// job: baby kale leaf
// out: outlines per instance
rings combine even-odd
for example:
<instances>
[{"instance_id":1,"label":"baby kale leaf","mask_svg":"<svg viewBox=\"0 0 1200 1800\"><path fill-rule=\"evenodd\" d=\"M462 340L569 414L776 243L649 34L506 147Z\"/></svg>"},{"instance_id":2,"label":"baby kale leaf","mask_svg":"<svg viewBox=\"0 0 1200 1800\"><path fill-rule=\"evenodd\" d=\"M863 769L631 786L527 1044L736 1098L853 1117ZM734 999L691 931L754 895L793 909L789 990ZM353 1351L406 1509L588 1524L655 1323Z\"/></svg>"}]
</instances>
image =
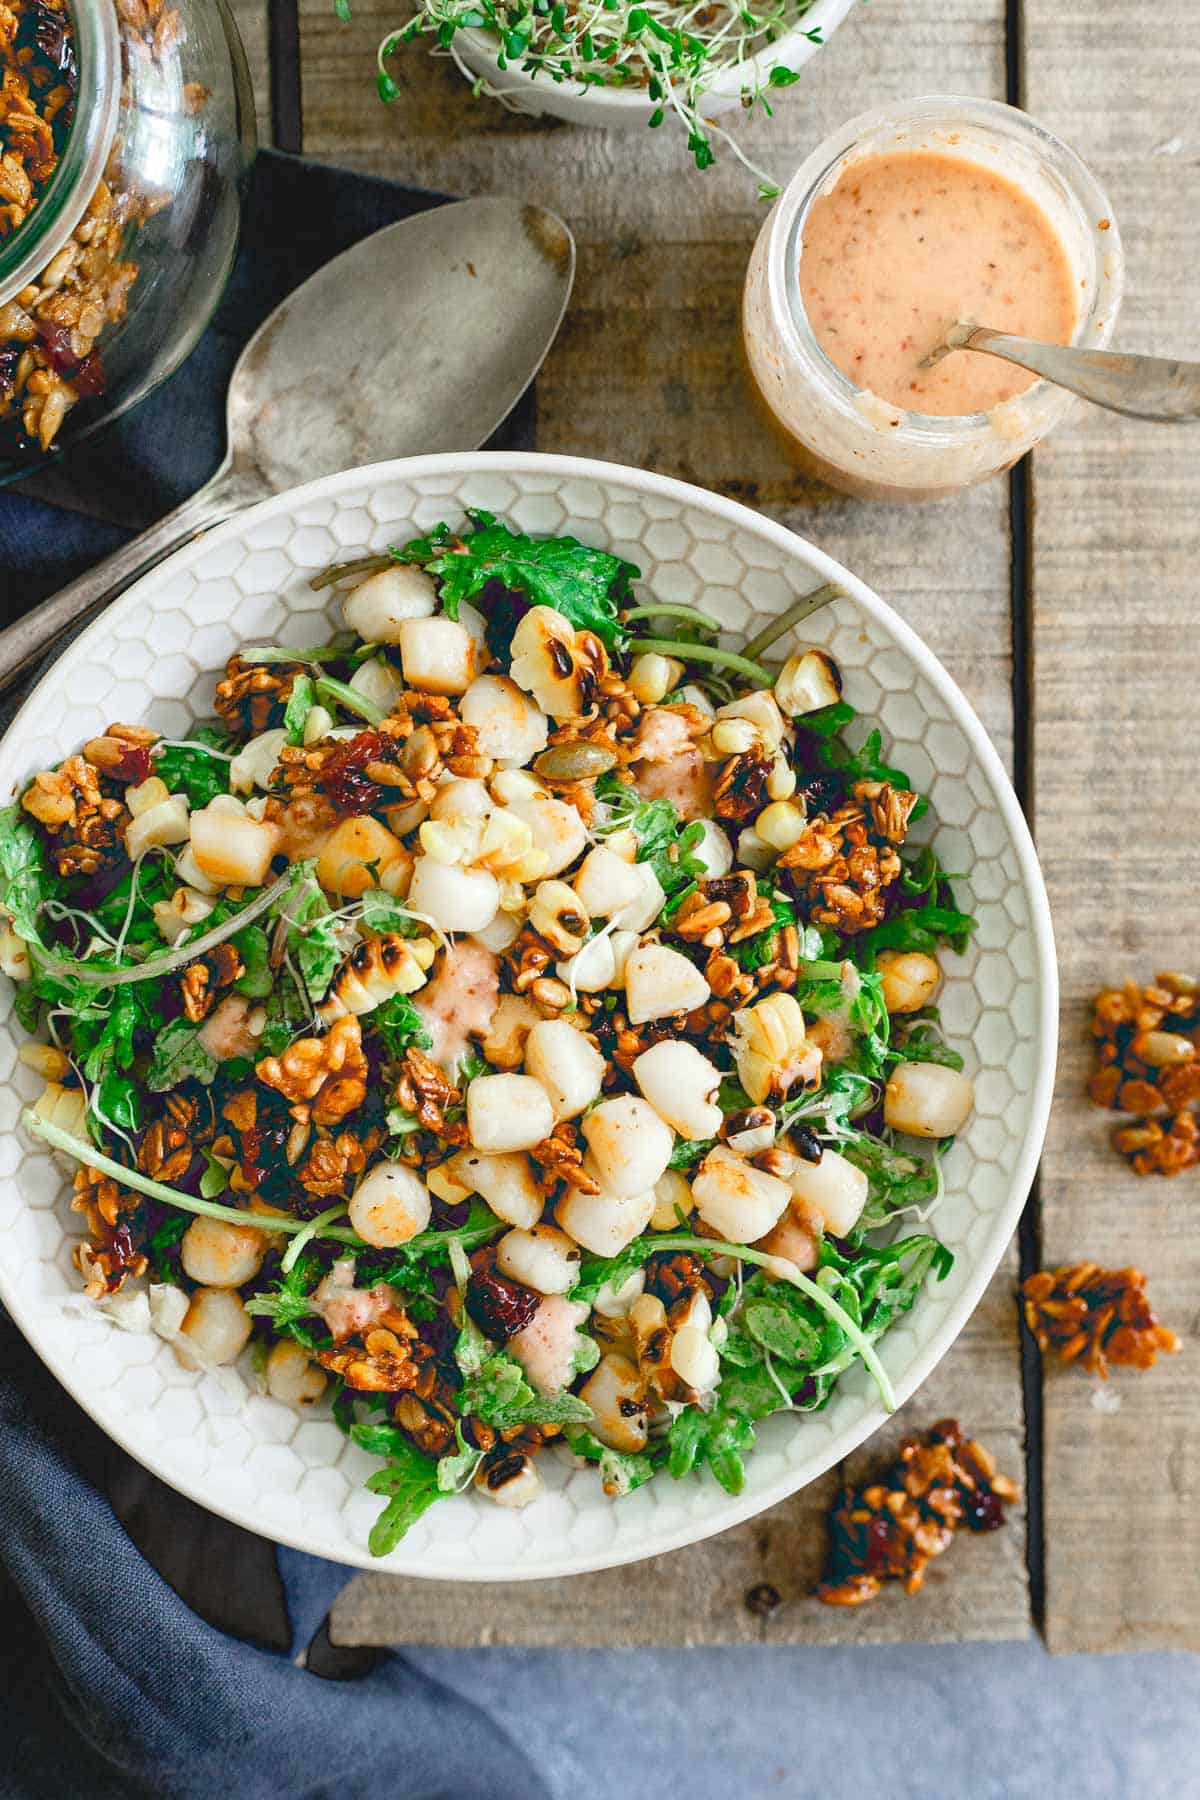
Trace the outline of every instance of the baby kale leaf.
<instances>
[{"instance_id":1,"label":"baby kale leaf","mask_svg":"<svg viewBox=\"0 0 1200 1800\"><path fill-rule=\"evenodd\" d=\"M448 616L456 619L461 602L482 598L486 614L489 584L525 595L531 605L551 606L579 629L593 631L610 650L620 647L624 637L618 616L629 595L630 581L641 572L613 554L587 546L570 537L538 539L514 532L483 509L468 511L473 529L460 536L443 523L427 536L390 550L395 560L419 564L439 579L442 604Z\"/></svg>"}]
</instances>

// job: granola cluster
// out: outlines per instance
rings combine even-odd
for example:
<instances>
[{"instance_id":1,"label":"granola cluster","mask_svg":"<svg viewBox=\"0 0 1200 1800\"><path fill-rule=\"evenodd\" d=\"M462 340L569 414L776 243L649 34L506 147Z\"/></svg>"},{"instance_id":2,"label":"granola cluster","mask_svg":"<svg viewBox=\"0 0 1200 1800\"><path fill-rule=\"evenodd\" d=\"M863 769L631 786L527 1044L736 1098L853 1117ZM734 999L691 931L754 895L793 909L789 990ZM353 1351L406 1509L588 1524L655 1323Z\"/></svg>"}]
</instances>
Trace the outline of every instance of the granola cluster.
<instances>
[{"instance_id":1,"label":"granola cluster","mask_svg":"<svg viewBox=\"0 0 1200 1800\"><path fill-rule=\"evenodd\" d=\"M1158 1321L1145 1291L1145 1277L1139 1269L1105 1270L1091 1262L1034 1273L1023 1284L1025 1320L1043 1355L1053 1352L1061 1362L1077 1362L1088 1372L1106 1380L1110 1365L1147 1369L1153 1366L1159 1353L1170 1354L1181 1348L1176 1334Z\"/></svg>"},{"instance_id":2,"label":"granola cluster","mask_svg":"<svg viewBox=\"0 0 1200 1800\"><path fill-rule=\"evenodd\" d=\"M1095 1105L1137 1115L1133 1123L1113 1130L1112 1144L1138 1174L1172 1175L1200 1163L1200 1131L1194 1111L1200 1101L1200 985L1193 978L1174 972L1163 972L1145 988L1130 979L1123 987L1103 990L1095 1000L1092 1029L1097 1061L1087 1088Z\"/></svg>"},{"instance_id":3,"label":"granola cluster","mask_svg":"<svg viewBox=\"0 0 1200 1800\"><path fill-rule=\"evenodd\" d=\"M15 430L17 447L51 448L70 409L105 390L106 377L99 341L104 330L123 321L140 265L127 252L140 227L166 204L167 195L122 190L116 150L75 231L37 278L0 306L0 432L7 424ZM65 0L0 0L0 243L33 213L58 162L74 110L78 80L73 32ZM116 0L126 56L166 61L180 38L180 15L163 0ZM195 111L207 97L189 84L182 96L183 105Z\"/></svg>"},{"instance_id":4,"label":"granola cluster","mask_svg":"<svg viewBox=\"0 0 1200 1800\"><path fill-rule=\"evenodd\" d=\"M826 1575L816 1589L817 1597L830 1606L857 1607L878 1597L885 1582L899 1582L910 1596L922 1588L928 1563L948 1550L958 1529L989 1533L1005 1524L1004 1508L1019 1499L1017 1484L997 1472L994 1458L974 1439L966 1439L957 1421L948 1418L924 1434L903 1439L896 1460L871 1481L841 1490L831 1510L829 1560Z\"/></svg>"},{"instance_id":5,"label":"granola cluster","mask_svg":"<svg viewBox=\"0 0 1200 1800\"><path fill-rule=\"evenodd\" d=\"M39 771L21 799L23 808L42 826L50 841L52 857L59 876L91 875L119 861L123 855L122 836L130 820L121 789L109 783L83 754L69 756L58 769Z\"/></svg>"},{"instance_id":6,"label":"granola cluster","mask_svg":"<svg viewBox=\"0 0 1200 1800\"><path fill-rule=\"evenodd\" d=\"M883 922L893 887L903 871L897 848L905 841L909 819L919 797L912 790L894 788L887 782L855 782L850 800L827 816L813 817L798 842L780 856L778 867L797 899L805 903L811 921L849 936Z\"/></svg>"}]
</instances>

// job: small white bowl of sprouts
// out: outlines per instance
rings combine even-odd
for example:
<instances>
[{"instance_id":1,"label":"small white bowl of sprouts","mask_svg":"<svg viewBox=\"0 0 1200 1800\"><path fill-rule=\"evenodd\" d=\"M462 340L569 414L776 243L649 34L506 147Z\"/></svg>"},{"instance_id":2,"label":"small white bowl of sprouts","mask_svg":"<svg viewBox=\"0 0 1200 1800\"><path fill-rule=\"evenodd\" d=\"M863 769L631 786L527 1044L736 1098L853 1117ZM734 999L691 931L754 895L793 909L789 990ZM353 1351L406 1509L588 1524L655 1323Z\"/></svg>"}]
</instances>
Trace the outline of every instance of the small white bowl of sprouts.
<instances>
[{"instance_id":1,"label":"small white bowl of sprouts","mask_svg":"<svg viewBox=\"0 0 1200 1800\"><path fill-rule=\"evenodd\" d=\"M724 142L760 178L762 198L774 198L779 188L752 165L717 118L736 109L771 113L778 92L791 85L851 9L852 0L606 0L422 0L407 26L385 38L379 53L379 92L386 102L401 91L387 70L387 59L413 39L432 38L434 49L450 56L478 95L497 99L512 109L607 128L682 126L699 169L714 161L716 139Z\"/></svg>"}]
</instances>

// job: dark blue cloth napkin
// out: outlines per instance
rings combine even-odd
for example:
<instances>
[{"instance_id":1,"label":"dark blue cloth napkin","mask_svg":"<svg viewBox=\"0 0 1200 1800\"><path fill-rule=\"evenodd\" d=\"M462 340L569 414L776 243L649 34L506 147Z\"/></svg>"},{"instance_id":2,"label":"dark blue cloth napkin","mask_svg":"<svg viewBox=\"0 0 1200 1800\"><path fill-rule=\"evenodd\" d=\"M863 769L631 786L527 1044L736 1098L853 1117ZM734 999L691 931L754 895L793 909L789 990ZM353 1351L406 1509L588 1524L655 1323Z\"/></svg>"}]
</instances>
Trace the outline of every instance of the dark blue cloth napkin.
<instances>
[{"instance_id":1,"label":"dark blue cloth napkin","mask_svg":"<svg viewBox=\"0 0 1200 1800\"><path fill-rule=\"evenodd\" d=\"M549 1792L527 1759L485 1715L396 1656L348 1653L330 1645L323 1623L348 1571L271 1545L199 1509L150 1477L104 1437L47 1374L0 1310L0 1715L5 1721L0 1777L2 1800L99 1800L165 1796L354 1800L371 1793L420 1800L539 1800ZM215 320L188 362L138 410L26 492L0 491L0 618L11 618L71 579L197 488L219 463L224 447L224 393L237 353L268 311L315 268L375 229L439 203L440 197L263 151L258 160L238 264ZM533 415L531 394L495 436L496 445L530 447Z\"/></svg>"}]
</instances>

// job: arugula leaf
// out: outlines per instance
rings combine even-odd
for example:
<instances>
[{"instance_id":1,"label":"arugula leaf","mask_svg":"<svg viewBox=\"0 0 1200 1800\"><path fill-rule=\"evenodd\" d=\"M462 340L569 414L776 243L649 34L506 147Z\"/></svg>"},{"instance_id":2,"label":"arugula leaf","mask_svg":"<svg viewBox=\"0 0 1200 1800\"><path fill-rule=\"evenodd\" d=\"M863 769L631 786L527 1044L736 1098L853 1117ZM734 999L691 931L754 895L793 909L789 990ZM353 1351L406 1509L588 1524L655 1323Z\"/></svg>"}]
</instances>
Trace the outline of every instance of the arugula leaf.
<instances>
[{"instance_id":1,"label":"arugula leaf","mask_svg":"<svg viewBox=\"0 0 1200 1800\"><path fill-rule=\"evenodd\" d=\"M750 1417L726 1409L723 1393L716 1406L708 1413L691 1406L676 1417L669 1430L667 1468L673 1479L681 1479L694 1469L708 1466L721 1486L733 1496L742 1492L745 1482L744 1456L754 1447L756 1433Z\"/></svg>"},{"instance_id":2,"label":"arugula leaf","mask_svg":"<svg viewBox=\"0 0 1200 1800\"><path fill-rule=\"evenodd\" d=\"M520 1364L505 1351L497 1351L484 1358L477 1370L466 1376L458 1397L461 1411L477 1417L501 1431L525 1424L590 1422L593 1417L592 1409L577 1396L567 1391L548 1396L537 1392L526 1379Z\"/></svg>"},{"instance_id":3,"label":"arugula leaf","mask_svg":"<svg viewBox=\"0 0 1200 1800\"><path fill-rule=\"evenodd\" d=\"M390 1059L398 1061L412 1044L425 1051L432 1048L433 1040L410 997L398 993L367 1015L366 1022L369 1032L381 1040Z\"/></svg>"},{"instance_id":4,"label":"arugula leaf","mask_svg":"<svg viewBox=\"0 0 1200 1800\"><path fill-rule=\"evenodd\" d=\"M685 1140L676 1138L668 1164L668 1168L686 1170L706 1155L713 1147L717 1140Z\"/></svg>"},{"instance_id":5,"label":"arugula leaf","mask_svg":"<svg viewBox=\"0 0 1200 1800\"><path fill-rule=\"evenodd\" d=\"M191 1215L173 1210L151 1234L146 1249L150 1266L151 1281L177 1284L179 1280L178 1262L170 1257L169 1252L177 1248L191 1221Z\"/></svg>"},{"instance_id":6,"label":"arugula leaf","mask_svg":"<svg viewBox=\"0 0 1200 1800\"><path fill-rule=\"evenodd\" d=\"M152 1061L145 1078L147 1088L152 1092L163 1092L177 1087L186 1079L194 1079L208 1087L217 1076L219 1065L217 1059L200 1040L199 1027L180 1017L167 1025L156 1039Z\"/></svg>"},{"instance_id":7,"label":"arugula leaf","mask_svg":"<svg viewBox=\"0 0 1200 1800\"><path fill-rule=\"evenodd\" d=\"M315 684L312 677L306 673L302 672L294 676L289 697L285 708L283 722L289 745L299 745L303 743L304 727L309 713L317 702Z\"/></svg>"},{"instance_id":8,"label":"arugula leaf","mask_svg":"<svg viewBox=\"0 0 1200 1800\"><path fill-rule=\"evenodd\" d=\"M572 1452L598 1464L604 1493L609 1498L618 1498L636 1490L652 1478L658 1466L654 1458L648 1454L621 1452L603 1444L589 1432L581 1431L566 1437Z\"/></svg>"},{"instance_id":9,"label":"arugula leaf","mask_svg":"<svg viewBox=\"0 0 1200 1800\"><path fill-rule=\"evenodd\" d=\"M290 1335L309 1349L329 1337L316 1317L310 1295L325 1271L317 1255L302 1252L288 1272L280 1276L271 1289L256 1293L245 1304L249 1315L268 1319L275 1333Z\"/></svg>"},{"instance_id":10,"label":"arugula leaf","mask_svg":"<svg viewBox=\"0 0 1200 1800\"><path fill-rule=\"evenodd\" d=\"M248 998L265 999L274 989L274 976L269 963L269 940L264 928L252 924L235 935L230 940L245 965L244 973L232 984L236 992Z\"/></svg>"},{"instance_id":11,"label":"arugula leaf","mask_svg":"<svg viewBox=\"0 0 1200 1800\"><path fill-rule=\"evenodd\" d=\"M29 816L18 803L0 810L0 875L4 879L0 902L11 916L15 932L28 944L44 947L38 920L39 908L53 885L53 878L48 868L45 845Z\"/></svg>"},{"instance_id":12,"label":"arugula leaf","mask_svg":"<svg viewBox=\"0 0 1200 1800\"><path fill-rule=\"evenodd\" d=\"M387 1502L371 1529L367 1543L373 1556L387 1556L435 1501L445 1496L438 1484L438 1465L424 1456L395 1428L357 1424L351 1427L351 1436L376 1454L388 1454L387 1467L375 1472L366 1483L368 1491L385 1497ZM374 1442L365 1442L359 1432L375 1434L388 1431L392 1447L386 1451L374 1449Z\"/></svg>"},{"instance_id":13,"label":"arugula leaf","mask_svg":"<svg viewBox=\"0 0 1200 1800\"><path fill-rule=\"evenodd\" d=\"M753 1301L744 1306L742 1315L748 1335L766 1350L791 1362L804 1363L814 1361L821 1352L821 1332L806 1320L798 1316L793 1308L779 1300L772 1298Z\"/></svg>"},{"instance_id":14,"label":"arugula leaf","mask_svg":"<svg viewBox=\"0 0 1200 1800\"><path fill-rule=\"evenodd\" d=\"M406 910L403 902L382 889L372 887L361 896L360 907L361 924L369 931L379 933L396 933L403 936L412 937L420 934L421 926Z\"/></svg>"},{"instance_id":15,"label":"arugula leaf","mask_svg":"<svg viewBox=\"0 0 1200 1800\"><path fill-rule=\"evenodd\" d=\"M593 827L599 837L630 828L638 838L638 861L649 863L665 894L670 896L692 885L707 872L705 864L692 853L705 836L701 821L682 822L673 804L664 798L644 802L632 787L624 785L611 772L596 781L595 797L604 803L603 811Z\"/></svg>"},{"instance_id":16,"label":"arugula leaf","mask_svg":"<svg viewBox=\"0 0 1200 1800\"><path fill-rule=\"evenodd\" d=\"M912 1020L891 1048L897 1060L936 1063L961 1071L964 1066L964 1056L945 1041L935 1021L931 1019L923 1019L918 1016Z\"/></svg>"},{"instance_id":17,"label":"arugula leaf","mask_svg":"<svg viewBox=\"0 0 1200 1800\"><path fill-rule=\"evenodd\" d=\"M919 907L903 908L881 924L855 938L851 948L861 967L870 968L878 952L885 949L933 952L943 941L962 953L978 922L974 917L954 908L928 904Z\"/></svg>"},{"instance_id":18,"label":"arugula leaf","mask_svg":"<svg viewBox=\"0 0 1200 1800\"><path fill-rule=\"evenodd\" d=\"M229 792L229 762L225 757L210 754L204 749L190 746L168 745L155 754L155 772L171 792L184 792L192 808L203 808L218 795ZM201 726L193 730L191 736L196 744L211 743L214 748L230 748L232 743L227 734L212 727Z\"/></svg>"},{"instance_id":19,"label":"arugula leaf","mask_svg":"<svg viewBox=\"0 0 1200 1800\"><path fill-rule=\"evenodd\" d=\"M315 887L293 902L288 942L310 1000L317 1005L324 997L343 957L336 936L337 922L323 894Z\"/></svg>"},{"instance_id":20,"label":"arugula leaf","mask_svg":"<svg viewBox=\"0 0 1200 1800\"><path fill-rule=\"evenodd\" d=\"M579 629L593 631L610 650L620 648L625 636L618 619L619 608L628 600L631 580L641 572L613 554L586 546L569 536L541 540L515 533L482 509L468 509L472 530L460 536L443 523L427 536L389 550L397 561L419 564L440 580L440 595L446 615L456 619L461 602L482 598L487 612L487 589L491 583L526 596L530 604L552 607Z\"/></svg>"},{"instance_id":21,"label":"arugula leaf","mask_svg":"<svg viewBox=\"0 0 1200 1800\"><path fill-rule=\"evenodd\" d=\"M205 1170L200 1182L200 1193L202 1198L217 1199L229 1186L229 1172L222 1162L206 1149L201 1149L205 1162Z\"/></svg>"},{"instance_id":22,"label":"arugula leaf","mask_svg":"<svg viewBox=\"0 0 1200 1800\"><path fill-rule=\"evenodd\" d=\"M483 1453L464 1439L460 1421L455 1421L456 1452L447 1452L437 1462L437 1485L440 1492L448 1494L455 1493L470 1480L482 1460Z\"/></svg>"},{"instance_id":23,"label":"arugula leaf","mask_svg":"<svg viewBox=\"0 0 1200 1800\"><path fill-rule=\"evenodd\" d=\"M839 1150L868 1176L868 1200L859 1221L859 1231L865 1231L883 1223L897 1211L911 1208L926 1209L939 1195L942 1185L937 1156L928 1159L916 1153L900 1151L883 1139L868 1133L854 1132L846 1135L839 1144Z\"/></svg>"}]
</instances>

